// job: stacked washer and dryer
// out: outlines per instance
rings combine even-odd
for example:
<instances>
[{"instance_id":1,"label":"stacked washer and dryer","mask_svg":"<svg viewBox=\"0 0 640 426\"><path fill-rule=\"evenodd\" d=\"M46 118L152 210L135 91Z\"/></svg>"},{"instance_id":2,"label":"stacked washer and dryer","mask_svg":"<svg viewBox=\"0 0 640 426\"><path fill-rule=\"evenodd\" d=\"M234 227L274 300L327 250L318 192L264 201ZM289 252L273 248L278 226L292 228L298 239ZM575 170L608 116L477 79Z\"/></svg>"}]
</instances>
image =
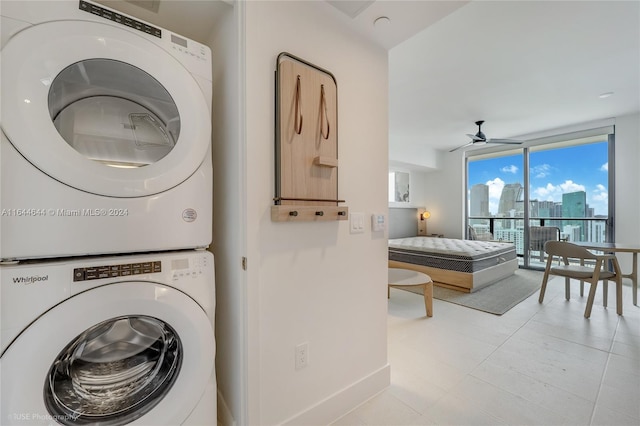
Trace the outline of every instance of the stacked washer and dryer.
<instances>
[{"instance_id":1,"label":"stacked washer and dryer","mask_svg":"<svg viewBox=\"0 0 640 426\"><path fill-rule=\"evenodd\" d=\"M215 296L213 255L206 251L212 236L211 98L212 94L211 53L207 46L92 2L80 0L50 1L1 1L1 111L0 182L1 424L130 425L216 424L216 401L214 319Z\"/></svg>"}]
</instances>

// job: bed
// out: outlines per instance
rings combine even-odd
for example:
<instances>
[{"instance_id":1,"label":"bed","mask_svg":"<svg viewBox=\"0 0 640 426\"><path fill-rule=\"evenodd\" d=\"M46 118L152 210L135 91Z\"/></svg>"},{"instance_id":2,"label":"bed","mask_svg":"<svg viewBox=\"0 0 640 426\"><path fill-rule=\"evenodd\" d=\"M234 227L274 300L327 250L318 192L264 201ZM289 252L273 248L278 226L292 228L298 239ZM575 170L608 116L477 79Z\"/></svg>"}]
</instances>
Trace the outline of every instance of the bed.
<instances>
[{"instance_id":1,"label":"bed","mask_svg":"<svg viewBox=\"0 0 640 426\"><path fill-rule=\"evenodd\" d=\"M472 292L496 282L513 274L518 268L518 261L515 247L512 243L427 237L417 235L417 209L389 209L389 267L411 269L428 274L436 285L466 292Z\"/></svg>"}]
</instances>

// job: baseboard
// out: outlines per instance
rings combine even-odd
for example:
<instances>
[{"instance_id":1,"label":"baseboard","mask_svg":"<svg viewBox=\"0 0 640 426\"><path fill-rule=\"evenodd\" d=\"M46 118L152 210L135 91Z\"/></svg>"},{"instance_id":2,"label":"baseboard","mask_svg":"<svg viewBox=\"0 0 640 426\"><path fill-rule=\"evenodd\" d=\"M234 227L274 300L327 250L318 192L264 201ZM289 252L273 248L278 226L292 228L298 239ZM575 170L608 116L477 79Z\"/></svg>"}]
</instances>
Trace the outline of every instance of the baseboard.
<instances>
[{"instance_id":1,"label":"baseboard","mask_svg":"<svg viewBox=\"0 0 640 426\"><path fill-rule=\"evenodd\" d=\"M222 394L218 388L217 393L217 419L218 425L223 426L236 426L235 420Z\"/></svg>"},{"instance_id":2,"label":"baseboard","mask_svg":"<svg viewBox=\"0 0 640 426\"><path fill-rule=\"evenodd\" d=\"M382 391L390 385L390 365L388 364L378 370L327 398L304 411L284 421L282 424L291 426L298 425L326 425L331 423L343 416Z\"/></svg>"}]
</instances>

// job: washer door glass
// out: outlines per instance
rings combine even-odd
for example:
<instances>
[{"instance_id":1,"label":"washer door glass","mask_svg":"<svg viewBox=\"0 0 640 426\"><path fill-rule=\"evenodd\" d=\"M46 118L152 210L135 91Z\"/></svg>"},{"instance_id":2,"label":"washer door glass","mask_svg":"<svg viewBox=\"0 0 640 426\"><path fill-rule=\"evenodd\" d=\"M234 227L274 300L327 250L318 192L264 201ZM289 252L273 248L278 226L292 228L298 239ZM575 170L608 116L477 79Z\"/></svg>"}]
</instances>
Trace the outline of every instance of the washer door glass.
<instances>
[{"instance_id":1,"label":"washer door glass","mask_svg":"<svg viewBox=\"0 0 640 426\"><path fill-rule=\"evenodd\" d=\"M149 316L129 316L110 319L91 327L66 346L54 361L46 379L44 389L45 406L54 419L65 425L97 424L104 425L123 425L131 422L151 410L167 393L176 380L182 364L183 351L181 342L174 329L165 322Z\"/></svg>"},{"instance_id":2,"label":"washer door glass","mask_svg":"<svg viewBox=\"0 0 640 426\"><path fill-rule=\"evenodd\" d=\"M166 89L153 77L137 67L120 61L108 59L89 59L72 64L60 72L52 82L49 90L48 105L50 116L58 132L69 145L89 159L115 167L139 167L154 163L166 156L174 148L180 132L180 117L174 101Z\"/></svg>"}]
</instances>

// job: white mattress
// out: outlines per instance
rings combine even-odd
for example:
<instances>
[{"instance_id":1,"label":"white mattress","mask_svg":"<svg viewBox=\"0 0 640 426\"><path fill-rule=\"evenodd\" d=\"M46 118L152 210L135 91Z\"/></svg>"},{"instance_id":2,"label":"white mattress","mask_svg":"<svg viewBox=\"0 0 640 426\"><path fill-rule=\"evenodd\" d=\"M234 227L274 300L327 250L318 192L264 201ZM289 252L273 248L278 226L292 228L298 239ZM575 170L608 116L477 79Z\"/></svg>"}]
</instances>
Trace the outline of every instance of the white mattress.
<instances>
[{"instance_id":1,"label":"white mattress","mask_svg":"<svg viewBox=\"0 0 640 426\"><path fill-rule=\"evenodd\" d=\"M455 271L473 273L517 258L515 247L512 243L425 237L409 237L389 240L389 259L397 261Z\"/></svg>"}]
</instances>

